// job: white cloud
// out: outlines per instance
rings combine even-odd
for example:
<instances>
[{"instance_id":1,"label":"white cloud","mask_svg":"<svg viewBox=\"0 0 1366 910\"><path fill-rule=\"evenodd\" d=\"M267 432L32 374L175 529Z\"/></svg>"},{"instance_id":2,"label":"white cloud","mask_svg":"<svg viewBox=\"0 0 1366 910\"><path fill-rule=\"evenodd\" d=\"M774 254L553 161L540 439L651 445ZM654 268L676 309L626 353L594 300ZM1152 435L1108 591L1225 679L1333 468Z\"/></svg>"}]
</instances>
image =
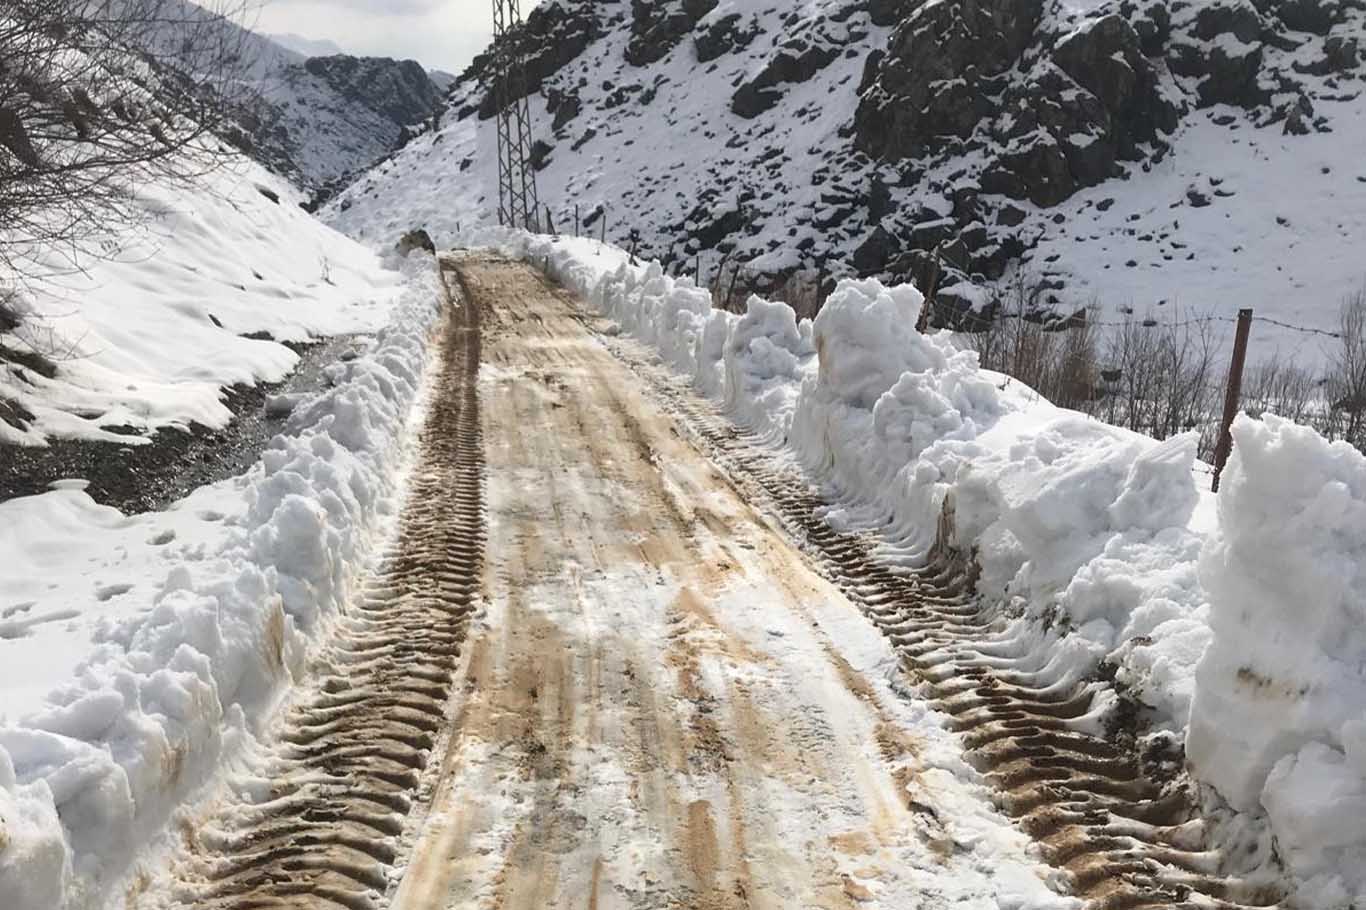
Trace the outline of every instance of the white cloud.
<instances>
[{"instance_id":1,"label":"white cloud","mask_svg":"<svg viewBox=\"0 0 1366 910\"><path fill-rule=\"evenodd\" d=\"M489 42L492 30L492 0L264 0L255 29L269 33L294 33L312 39L329 39L353 54L417 59L427 67L459 73ZM523 14L536 4L533 0L522 0Z\"/></svg>"}]
</instances>

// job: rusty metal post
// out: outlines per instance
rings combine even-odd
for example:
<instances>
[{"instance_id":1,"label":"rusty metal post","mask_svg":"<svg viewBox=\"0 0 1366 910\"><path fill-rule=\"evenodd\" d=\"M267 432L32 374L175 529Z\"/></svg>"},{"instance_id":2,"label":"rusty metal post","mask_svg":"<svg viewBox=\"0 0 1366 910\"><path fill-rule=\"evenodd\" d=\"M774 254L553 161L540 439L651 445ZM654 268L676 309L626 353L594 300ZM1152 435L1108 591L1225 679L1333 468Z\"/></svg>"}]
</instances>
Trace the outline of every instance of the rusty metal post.
<instances>
[{"instance_id":1,"label":"rusty metal post","mask_svg":"<svg viewBox=\"0 0 1366 910\"><path fill-rule=\"evenodd\" d=\"M1232 449L1231 426L1238 412L1241 401L1241 388L1253 311L1252 309L1239 309L1233 353L1219 437L1215 452L1215 466L1212 490L1218 492L1222 473Z\"/></svg>"}]
</instances>

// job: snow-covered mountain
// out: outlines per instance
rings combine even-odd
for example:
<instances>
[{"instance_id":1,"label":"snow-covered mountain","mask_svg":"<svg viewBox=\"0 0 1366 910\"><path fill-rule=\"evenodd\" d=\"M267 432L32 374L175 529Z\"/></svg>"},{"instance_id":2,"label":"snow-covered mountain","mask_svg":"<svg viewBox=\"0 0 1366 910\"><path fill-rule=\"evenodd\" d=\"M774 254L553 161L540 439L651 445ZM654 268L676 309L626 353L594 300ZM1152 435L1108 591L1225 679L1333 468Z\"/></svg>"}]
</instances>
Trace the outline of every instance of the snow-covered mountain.
<instances>
[{"instance_id":1,"label":"snow-covered mountain","mask_svg":"<svg viewBox=\"0 0 1366 910\"><path fill-rule=\"evenodd\" d=\"M1340 300L1366 277L1355 248L1366 225L1366 107L1363 63L1366 5L1357 0L972 0L807 0L791 5L762 0L550 0L531 13L524 32L541 192L563 230L576 208L597 234L604 211L607 237L623 243L638 230L641 250L711 277L723 255L775 280L801 268L907 278L937 245L956 268L940 297L951 305L985 304L1017 279L1042 303L1064 310L1087 305L1159 313L1179 305L1226 315L1245 305L1297 324L1332 328ZM488 55L476 59L452 92L448 124L365 177L336 206L337 223L362 229L379 209L386 232L423 222L437 232L496 218L496 170ZM1253 343L1303 351L1306 335L1260 325Z\"/></svg>"},{"instance_id":2,"label":"snow-covered mountain","mask_svg":"<svg viewBox=\"0 0 1366 910\"><path fill-rule=\"evenodd\" d=\"M239 112L236 129L225 138L315 198L324 187L341 185L398 148L443 106L441 90L417 61L346 55L329 42L316 42L290 35L281 37L250 33L241 41L250 63L245 76L258 97Z\"/></svg>"},{"instance_id":3,"label":"snow-covered mountain","mask_svg":"<svg viewBox=\"0 0 1366 910\"><path fill-rule=\"evenodd\" d=\"M274 33L264 36L288 49L305 57L342 55L347 51L331 40L310 38L292 32L290 33Z\"/></svg>"},{"instance_id":4,"label":"snow-covered mountain","mask_svg":"<svg viewBox=\"0 0 1366 910\"><path fill-rule=\"evenodd\" d=\"M337 55L309 58L291 62L264 75L257 84L262 102L240 118L245 134L236 138L239 145L301 188L313 192L357 174L400 147L415 130L442 107L441 93L417 61Z\"/></svg>"}]
</instances>

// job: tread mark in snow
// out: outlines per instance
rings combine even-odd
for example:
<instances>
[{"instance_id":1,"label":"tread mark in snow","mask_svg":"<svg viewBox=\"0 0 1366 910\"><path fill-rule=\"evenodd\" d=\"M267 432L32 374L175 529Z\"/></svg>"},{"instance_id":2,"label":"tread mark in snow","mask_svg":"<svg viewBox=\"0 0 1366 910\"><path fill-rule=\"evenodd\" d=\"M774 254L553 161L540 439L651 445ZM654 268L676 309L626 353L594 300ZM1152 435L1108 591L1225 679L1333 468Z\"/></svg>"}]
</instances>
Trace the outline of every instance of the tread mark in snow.
<instances>
[{"instance_id":1,"label":"tread mark in snow","mask_svg":"<svg viewBox=\"0 0 1366 910\"><path fill-rule=\"evenodd\" d=\"M326 670L313 695L289 711L265 772L275 782L267 794L246 798L218 813L214 828L199 831L199 847L181 896L188 905L215 910L297 907L369 910L381 903L396 856L395 840L413 803L438 730L442 726L469 617L476 610L484 547L483 460L476 382L480 358L480 330L476 308L449 306L439 375L421 437L422 447L396 538L320 660Z\"/></svg>"},{"instance_id":2,"label":"tread mark in snow","mask_svg":"<svg viewBox=\"0 0 1366 910\"><path fill-rule=\"evenodd\" d=\"M861 608L903 656L903 665L951 720L971 759L995 789L999 806L1040 845L1042 858L1065 873L1072 894L1087 901L1088 910L1133 910L1139 908L1234 910L1277 907L1284 896L1276 889L1220 874L1220 854L1209 843L1189 779L1182 777L1164 783L1148 778L1132 751L1084 731L1078 721L1092 711L1095 683L1060 684L1039 678L1036 654L1024 653L1014 638L1005 634L1002 605L975 601L971 570L959 556L940 547L927 567L909 576L896 575L874 559L875 543L869 536L834 531L821 517L823 503L797 468L778 464L761 438L736 427L686 385L603 334L603 343L636 371L712 460L743 487L749 500L768 509L815 560L817 568Z\"/></svg>"}]
</instances>

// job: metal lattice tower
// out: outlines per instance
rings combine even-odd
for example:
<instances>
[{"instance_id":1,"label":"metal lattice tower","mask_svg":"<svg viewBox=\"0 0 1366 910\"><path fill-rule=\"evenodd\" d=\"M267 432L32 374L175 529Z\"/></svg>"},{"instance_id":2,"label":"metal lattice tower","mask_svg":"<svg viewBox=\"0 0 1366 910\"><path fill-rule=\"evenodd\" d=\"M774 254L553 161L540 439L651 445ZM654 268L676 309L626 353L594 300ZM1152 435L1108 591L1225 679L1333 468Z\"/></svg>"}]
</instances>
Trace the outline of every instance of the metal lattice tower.
<instances>
[{"instance_id":1,"label":"metal lattice tower","mask_svg":"<svg viewBox=\"0 0 1366 910\"><path fill-rule=\"evenodd\" d=\"M520 0L493 0L494 30L493 70L495 101L497 105L497 139L499 159L499 224L538 231L539 209L535 176L530 164L531 131L525 67L517 36L511 33L521 24Z\"/></svg>"}]
</instances>

